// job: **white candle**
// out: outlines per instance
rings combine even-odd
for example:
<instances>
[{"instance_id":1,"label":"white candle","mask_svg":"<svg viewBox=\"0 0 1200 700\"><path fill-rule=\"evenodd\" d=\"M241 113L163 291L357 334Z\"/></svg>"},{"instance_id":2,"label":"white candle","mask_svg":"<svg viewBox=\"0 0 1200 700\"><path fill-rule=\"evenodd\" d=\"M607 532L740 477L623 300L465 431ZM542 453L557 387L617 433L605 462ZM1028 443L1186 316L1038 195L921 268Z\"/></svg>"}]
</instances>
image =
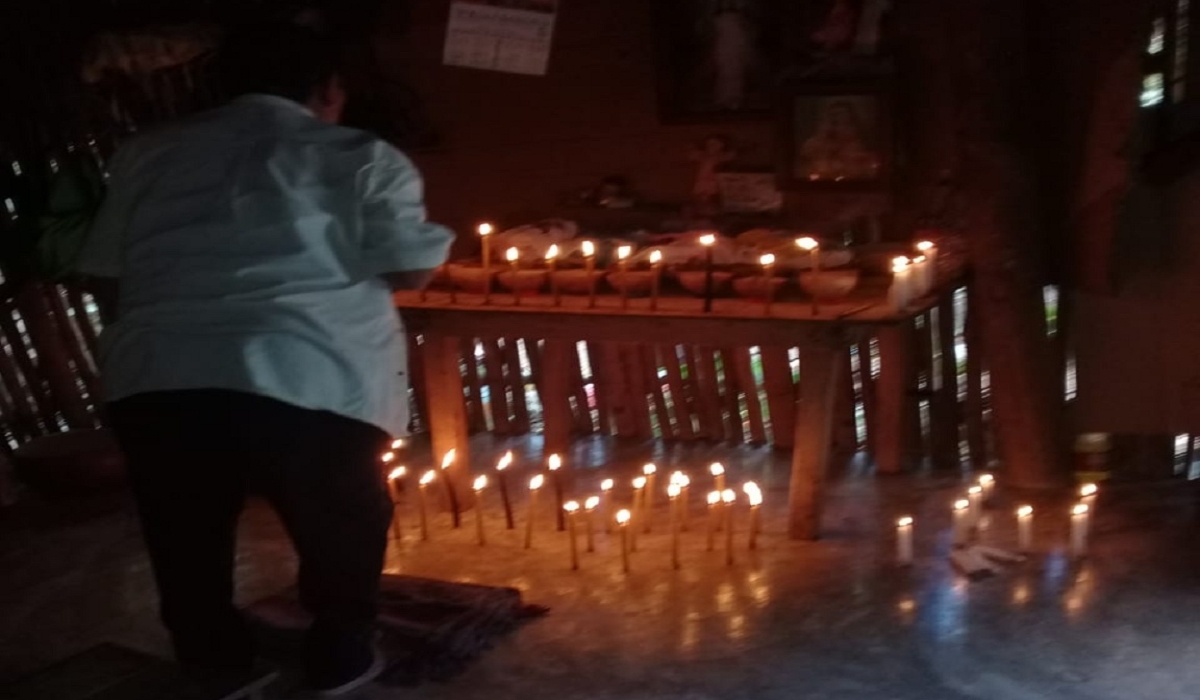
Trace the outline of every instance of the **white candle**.
<instances>
[{"instance_id":1,"label":"white candle","mask_svg":"<svg viewBox=\"0 0 1200 700\"><path fill-rule=\"evenodd\" d=\"M671 508L670 529L672 541L671 542L671 550L672 566L675 570L680 568L680 560L679 556L680 544L680 521L678 515L678 501L682 488L677 484L670 484L668 488L668 492Z\"/></svg>"},{"instance_id":2,"label":"white candle","mask_svg":"<svg viewBox=\"0 0 1200 700\"><path fill-rule=\"evenodd\" d=\"M993 475L989 473L984 473L979 475L977 482L983 489L982 499L985 504L991 501L995 484L995 480Z\"/></svg>"},{"instance_id":3,"label":"white candle","mask_svg":"<svg viewBox=\"0 0 1200 700\"><path fill-rule=\"evenodd\" d=\"M652 463L648 463L643 466L643 474L647 479L647 485L645 499L647 508L653 508L655 504L655 496L656 480L657 466Z\"/></svg>"},{"instance_id":4,"label":"white candle","mask_svg":"<svg viewBox=\"0 0 1200 700\"><path fill-rule=\"evenodd\" d=\"M754 482L748 482L744 487L744 491L747 497L750 508L750 519L748 548L752 550L757 549L757 539L758 535L761 530L761 518L760 509L762 504L763 498L761 491Z\"/></svg>"},{"instance_id":5,"label":"white candle","mask_svg":"<svg viewBox=\"0 0 1200 700\"><path fill-rule=\"evenodd\" d=\"M929 292L932 286L929 277L929 269L927 264L927 260L923 255L919 255L912 259L912 265L914 272L914 296L919 297L923 296Z\"/></svg>"},{"instance_id":6,"label":"white candle","mask_svg":"<svg viewBox=\"0 0 1200 700\"><path fill-rule=\"evenodd\" d=\"M487 487L488 480L486 475L480 475L473 481L473 491L475 495L475 520L478 544L482 546L486 544L486 540L483 522L482 511L483 507L482 492Z\"/></svg>"},{"instance_id":7,"label":"white candle","mask_svg":"<svg viewBox=\"0 0 1200 700\"><path fill-rule=\"evenodd\" d=\"M718 510L721 499L721 492L717 491L712 491L707 496L707 502L708 506L707 513L707 551L713 551L714 547L715 534L717 527Z\"/></svg>"},{"instance_id":8,"label":"white candle","mask_svg":"<svg viewBox=\"0 0 1200 700\"><path fill-rule=\"evenodd\" d=\"M726 553L726 566L732 566L734 562L733 555L733 533L734 529L733 518L733 505L736 500L736 493L731 489L727 489L722 492L721 496L724 513L724 525L726 529L725 547Z\"/></svg>"},{"instance_id":9,"label":"white candle","mask_svg":"<svg viewBox=\"0 0 1200 700\"><path fill-rule=\"evenodd\" d=\"M538 493L544 482L544 476L539 474L532 477L529 483L530 494L528 519L526 525L525 541L524 545L525 549L530 549L532 546L534 526L534 522L536 514Z\"/></svg>"},{"instance_id":10,"label":"white candle","mask_svg":"<svg viewBox=\"0 0 1200 700\"><path fill-rule=\"evenodd\" d=\"M1090 516L1088 504L1078 503L1072 508L1071 515L1070 540L1070 555L1075 558L1083 557L1086 552Z\"/></svg>"},{"instance_id":11,"label":"white candle","mask_svg":"<svg viewBox=\"0 0 1200 700\"><path fill-rule=\"evenodd\" d=\"M774 292L773 277L773 272L776 256L772 254L765 254L760 257L760 261L763 271L764 295L764 315L770 315L772 301Z\"/></svg>"},{"instance_id":12,"label":"white candle","mask_svg":"<svg viewBox=\"0 0 1200 700\"><path fill-rule=\"evenodd\" d=\"M953 530L952 532L954 545L965 545L968 539L970 524L970 502L965 499L958 499L953 506Z\"/></svg>"},{"instance_id":13,"label":"white candle","mask_svg":"<svg viewBox=\"0 0 1200 700\"><path fill-rule=\"evenodd\" d=\"M891 286L889 290L889 303L894 311L901 312L907 308L911 300L911 282L912 272L909 260L904 256L893 259L892 269L893 275Z\"/></svg>"},{"instance_id":14,"label":"white candle","mask_svg":"<svg viewBox=\"0 0 1200 700\"><path fill-rule=\"evenodd\" d=\"M912 563L913 559L913 531L914 519L909 516L905 516L898 519L897 524L897 559L899 564L904 565L908 565Z\"/></svg>"},{"instance_id":15,"label":"white candle","mask_svg":"<svg viewBox=\"0 0 1200 700\"><path fill-rule=\"evenodd\" d=\"M1098 486L1094 483L1085 483L1080 486L1079 493L1081 502L1088 505L1090 509L1094 508L1098 494Z\"/></svg>"},{"instance_id":16,"label":"white candle","mask_svg":"<svg viewBox=\"0 0 1200 700\"><path fill-rule=\"evenodd\" d=\"M600 502L601 511L600 516L605 525L605 533L611 533L611 508L612 504L611 499L611 492L614 486L614 479L606 479L601 482L600 487L601 491Z\"/></svg>"},{"instance_id":17,"label":"white candle","mask_svg":"<svg viewBox=\"0 0 1200 700\"><path fill-rule=\"evenodd\" d=\"M1032 506L1027 505L1023 505L1016 510L1018 529L1018 551L1023 552L1028 552L1032 550L1032 532L1033 510Z\"/></svg>"},{"instance_id":18,"label":"white candle","mask_svg":"<svg viewBox=\"0 0 1200 700\"><path fill-rule=\"evenodd\" d=\"M968 488L968 500L970 504L971 527L977 527L983 515L982 502L983 488L977 484Z\"/></svg>"},{"instance_id":19,"label":"white candle","mask_svg":"<svg viewBox=\"0 0 1200 700\"><path fill-rule=\"evenodd\" d=\"M518 282L519 258L519 250L515 247L511 247L506 250L505 256L510 266L510 273L512 280L511 285L511 289L514 299L514 305L519 306L521 302L520 297L520 290Z\"/></svg>"},{"instance_id":20,"label":"white candle","mask_svg":"<svg viewBox=\"0 0 1200 700\"><path fill-rule=\"evenodd\" d=\"M478 232L481 238L482 254L482 263L484 278L484 304L490 303L491 288L492 286L490 269L491 265L490 242L490 235L494 232L494 227L489 223L483 223L478 226Z\"/></svg>"},{"instance_id":21,"label":"white candle","mask_svg":"<svg viewBox=\"0 0 1200 700\"><path fill-rule=\"evenodd\" d=\"M647 481L646 477L638 477L632 480L632 484L634 491L632 523L630 527L630 550L636 552L637 550L637 529L640 524L641 519L647 517L645 513L645 490Z\"/></svg>"},{"instance_id":22,"label":"white candle","mask_svg":"<svg viewBox=\"0 0 1200 700\"><path fill-rule=\"evenodd\" d=\"M585 523L586 551L590 553L595 551L594 538L594 524L593 513L600 504L600 497L596 496L590 496L585 501L584 505Z\"/></svg>"},{"instance_id":23,"label":"white candle","mask_svg":"<svg viewBox=\"0 0 1200 700\"><path fill-rule=\"evenodd\" d=\"M811 265L811 269L815 272L820 271L820 246L819 241L812 237L806 236L796 240L797 246L810 253Z\"/></svg>"},{"instance_id":24,"label":"white candle","mask_svg":"<svg viewBox=\"0 0 1200 700\"><path fill-rule=\"evenodd\" d=\"M586 274L589 290L589 299L588 308L594 308L596 303L596 287L594 274L595 264L595 245L593 241L588 240L581 243L581 250L585 258L585 264Z\"/></svg>"},{"instance_id":25,"label":"white candle","mask_svg":"<svg viewBox=\"0 0 1200 700\"><path fill-rule=\"evenodd\" d=\"M578 570L579 564L576 531L576 516L580 508L579 502L574 501L569 501L563 504L563 509L566 513L567 517L571 570Z\"/></svg>"},{"instance_id":26,"label":"white candle","mask_svg":"<svg viewBox=\"0 0 1200 700\"><path fill-rule=\"evenodd\" d=\"M681 487L681 491L679 513L681 530L688 531L689 527L690 485L690 477L681 472L676 472L672 477L671 482Z\"/></svg>"},{"instance_id":27,"label":"white candle","mask_svg":"<svg viewBox=\"0 0 1200 700\"><path fill-rule=\"evenodd\" d=\"M426 490L428 486L436 477L436 472L429 470L420 478L418 490L419 517L421 537L423 541L429 539Z\"/></svg>"},{"instance_id":28,"label":"white candle","mask_svg":"<svg viewBox=\"0 0 1200 700\"><path fill-rule=\"evenodd\" d=\"M622 569L626 573L630 572L630 562L629 523L631 519L631 511L622 509L616 515L616 520L620 529L621 543Z\"/></svg>"},{"instance_id":29,"label":"white candle","mask_svg":"<svg viewBox=\"0 0 1200 700\"><path fill-rule=\"evenodd\" d=\"M714 479L714 488L718 491L724 491L726 482L725 477L726 470L722 464L718 462L714 462L710 466L709 470Z\"/></svg>"},{"instance_id":30,"label":"white candle","mask_svg":"<svg viewBox=\"0 0 1200 700\"><path fill-rule=\"evenodd\" d=\"M627 270L628 259L632 252L632 246L626 245L618 246L617 254L618 266L618 271L621 277L620 289L621 307L623 311L628 309L628 280L625 274Z\"/></svg>"},{"instance_id":31,"label":"white candle","mask_svg":"<svg viewBox=\"0 0 1200 700\"><path fill-rule=\"evenodd\" d=\"M650 306L651 310L657 310L660 284L661 266L663 256L661 250L655 250L651 252L649 259L651 266L652 277L651 282L652 285Z\"/></svg>"},{"instance_id":32,"label":"white candle","mask_svg":"<svg viewBox=\"0 0 1200 700\"><path fill-rule=\"evenodd\" d=\"M926 263L928 267L928 278L930 286L936 286L937 280L937 269L936 264L938 252L937 246L931 241L927 240L923 240L916 244L917 251L926 258Z\"/></svg>"}]
</instances>

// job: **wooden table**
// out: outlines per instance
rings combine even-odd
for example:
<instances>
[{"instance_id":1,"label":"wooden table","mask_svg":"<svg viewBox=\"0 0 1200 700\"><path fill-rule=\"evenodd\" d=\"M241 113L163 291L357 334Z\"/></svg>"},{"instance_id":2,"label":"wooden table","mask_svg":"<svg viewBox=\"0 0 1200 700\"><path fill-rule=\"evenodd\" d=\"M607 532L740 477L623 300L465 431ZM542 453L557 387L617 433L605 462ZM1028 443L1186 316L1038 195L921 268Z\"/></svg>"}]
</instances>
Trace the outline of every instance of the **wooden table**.
<instances>
[{"instance_id":1,"label":"wooden table","mask_svg":"<svg viewBox=\"0 0 1200 700\"><path fill-rule=\"evenodd\" d=\"M701 299L664 297L652 311L648 299L630 299L625 311L616 295L599 295L593 308L586 297L563 295L559 307L548 294L517 299L509 294L493 294L486 305L482 295L431 291L423 296L416 292L399 292L395 298L410 334L423 334L423 366L433 451L436 456L456 448L460 465L469 464L468 431L459 361L460 339L487 335L542 340L541 383L546 453L567 451L571 430L567 368L576 342L692 343L698 345L799 349L802 374L795 398L793 455L789 499L789 534L796 539L818 538L823 486L829 465L834 399L844 362L838 361L850 345L875 333L879 336L883 365L877 385L875 459L881 472L899 471L904 449L908 356L902 333L912 318L939 302L937 294L928 296L900 314L889 307L880 295L821 306L816 316L809 302L777 302L766 316L763 303L739 299L715 299L712 313L703 313Z\"/></svg>"}]
</instances>

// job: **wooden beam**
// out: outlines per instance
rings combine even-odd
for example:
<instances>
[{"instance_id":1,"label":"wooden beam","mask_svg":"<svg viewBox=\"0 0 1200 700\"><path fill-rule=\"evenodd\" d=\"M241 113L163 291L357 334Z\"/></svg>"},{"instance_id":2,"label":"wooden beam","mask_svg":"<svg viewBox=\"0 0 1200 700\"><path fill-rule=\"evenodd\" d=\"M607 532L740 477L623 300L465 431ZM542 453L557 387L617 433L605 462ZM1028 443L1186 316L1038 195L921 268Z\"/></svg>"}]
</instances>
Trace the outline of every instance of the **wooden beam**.
<instances>
[{"instance_id":1,"label":"wooden beam","mask_svg":"<svg viewBox=\"0 0 1200 700\"><path fill-rule=\"evenodd\" d=\"M843 363L839 362L841 351L837 346L814 346L801 349L801 374L800 389L796 407L795 440L789 495L789 534L792 539L816 540L820 534L820 523L830 451L833 409Z\"/></svg>"}]
</instances>

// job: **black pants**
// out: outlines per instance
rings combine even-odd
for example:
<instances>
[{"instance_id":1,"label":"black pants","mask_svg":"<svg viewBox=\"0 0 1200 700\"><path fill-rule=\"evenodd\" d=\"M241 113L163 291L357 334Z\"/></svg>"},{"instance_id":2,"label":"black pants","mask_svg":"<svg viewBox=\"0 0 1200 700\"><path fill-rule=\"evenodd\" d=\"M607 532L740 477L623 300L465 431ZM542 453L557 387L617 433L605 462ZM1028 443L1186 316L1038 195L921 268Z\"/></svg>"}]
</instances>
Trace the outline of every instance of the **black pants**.
<instances>
[{"instance_id":1,"label":"black pants","mask_svg":"<svg viewBox=\"0 0 1200 700\"><path fill-rule=\"evenodd\" d=\"M372 632L391 509L378 457L387 447L388 435L376 427L327 412L307 410L260 396L228 391L202 390L141 394L110 405L113 424L127 459L146 541L160 593L162 618L172 637L178 659L185 665L203 668L239 666L249 662L253 652L248 630L233 604L236 524L248 492L266 496L280 516L300 557L299 584L301 600L316 619L308 640L309 662L354 654L346 646L366 643Z\"/></svg>"}]
</instances>

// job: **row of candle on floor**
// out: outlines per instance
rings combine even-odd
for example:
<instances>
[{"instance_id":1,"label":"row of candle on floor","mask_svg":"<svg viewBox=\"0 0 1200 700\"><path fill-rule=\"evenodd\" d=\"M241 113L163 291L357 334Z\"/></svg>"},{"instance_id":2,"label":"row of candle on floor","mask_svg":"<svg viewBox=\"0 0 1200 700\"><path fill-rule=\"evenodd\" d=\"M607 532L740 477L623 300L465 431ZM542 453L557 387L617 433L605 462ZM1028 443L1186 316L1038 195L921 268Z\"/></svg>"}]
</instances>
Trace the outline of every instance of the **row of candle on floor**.
<instances>
[{"instance_id":1,"label":"row of candle on floor","mask_svg":"<svg viewBox=\"0 0 1200 700\"><path fill-rule=\"evenodd\" d=\"M985 523L984 506L989 501L995 482L991 474L983 474L968 490L965 498L954 500L952 511L953 520L952 537L954 546L966 546L973 533L978 533ZM1090 521L1098 491L1096 484L1086 483L1079 488L1079 500L1070 507L1070 527L1068 549L1070 555L1077 558L1085 555L1090 527ZM903 516L897 520L897 558L900 564L911 564L913 557L913 530L915 523L913 516ZM1014 512L1017 522L1017 547L1020 552L1026 553L1032 551L1032 529L1034 510L1032 506L1025 504L1016 508Z\"/></svg>"},{"instance_id":2,"label":"row of candle on floor","mask_svg":"<svg viewBox=\"0 0 1200 700\"><path fill-rule=\"evenodd\" d=\"M621 509L614 516L612 493L615 483L612 478L600 482L600 494L589 496L581 502L574 500L564 502L562 483L558 477L563 463L559 455L551 455L546 462L555 493L558 531L567 531L570 537L571 567L578 569L577 518L582 517L585 524L588 552L594 551L594 515L598 510L605 532L611 532L614 523L621 533L623 569L629 570L629 551L636 551L638 531L651 534L656 494L657 465L645 464L642 475L631 480L633 497L630 509ZM709 551L715 550L715 533L725 531L726 562L732 564L734 535L733 510L738 500L737 492L726 487L725 467L718 462L708 467L715 489L708 493L707 540ZM677 470L670 477L666 493L670 507L669 521L672 538L672 564L679 568L680 533L689 528L691 477ZM761 526L759 511L763 501L761 489L753 481L743 484L743 493L749 506L748 548L756 549ZM546 482L546 474L532 475L528 483L529 498L524 540L525 549L532 548L540 493ZM506 475L513 461L510 451L496 465L495 476L503 505L507 530L516 529ZM440 477L436 470L427 470L418 481L418 508L421 540L429 540L427 488ZM481 545L487 544L482 512L482 497L489 484L488 475L477 475L471 483L475 497L475 522L477 542ZM454 528L460 527L460 511L456 490L447 469L454 463L455 454L453 450L443 458L441 478L451 509ZM398 509L401 501L400 484L408 476L406 467L398 466L389 473L388 482L393 505ZM393 517L394 537L401 538L399 519ZM396 455L389 452L382 457L385 463L393 461Z\"/></svg>"}]
</instances>

